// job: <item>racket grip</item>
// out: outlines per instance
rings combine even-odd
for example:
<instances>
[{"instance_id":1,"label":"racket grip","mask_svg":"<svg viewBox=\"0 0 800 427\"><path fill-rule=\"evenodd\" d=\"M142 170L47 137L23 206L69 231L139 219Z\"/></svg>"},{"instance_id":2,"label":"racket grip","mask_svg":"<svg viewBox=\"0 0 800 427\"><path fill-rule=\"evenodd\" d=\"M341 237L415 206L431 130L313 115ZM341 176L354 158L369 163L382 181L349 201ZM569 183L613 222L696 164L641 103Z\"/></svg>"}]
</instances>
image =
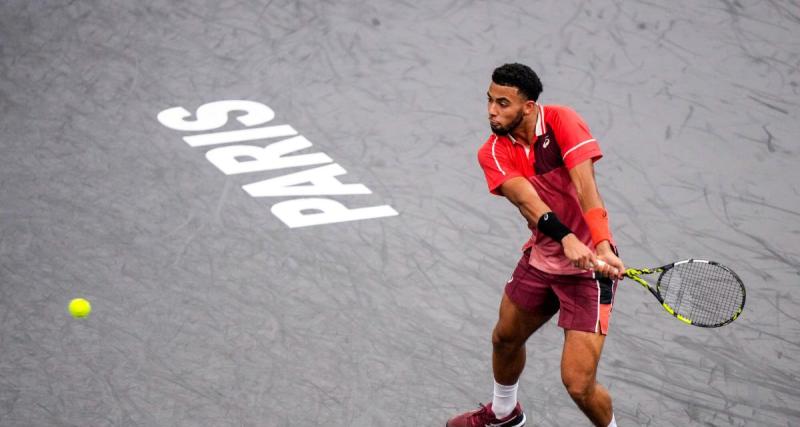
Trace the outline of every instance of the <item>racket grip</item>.
<instances>
[{"instance_id":1,"label":"racket grip","mask_svg":"<svg viewBox=\"0 0 800 427\"><path fill-rule=\"evenodd\" d=\"M597 258L595 268L607 265L608 264L601 259ZM614 275L618 275L619 273L615 267L613 270Z\"/></svg>"}]
</instances>

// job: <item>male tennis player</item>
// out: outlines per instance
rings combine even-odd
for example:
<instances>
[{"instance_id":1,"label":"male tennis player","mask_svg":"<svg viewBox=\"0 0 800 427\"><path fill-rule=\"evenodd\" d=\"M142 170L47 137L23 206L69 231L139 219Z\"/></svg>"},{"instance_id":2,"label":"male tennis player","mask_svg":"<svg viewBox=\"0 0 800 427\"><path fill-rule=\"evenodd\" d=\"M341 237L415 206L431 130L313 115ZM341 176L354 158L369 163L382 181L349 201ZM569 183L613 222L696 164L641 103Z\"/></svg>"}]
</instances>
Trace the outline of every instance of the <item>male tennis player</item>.
<instances>
[{"instance_id":1,"label":"male tennis player","mask_svg":"<svg viewBox=\"0 0 800 427\"><path fill-rule=\"evenodd\" d=\"M616 283L626 268L616 255L605 209L595 183L593 163L602 157L598 143L591 135L588 127L575 111L563 106L537 104L543 86L534 71L522 64L506 64L494 70L488 92L488 118L493 133L479 150L478 157L491 193L505 197L518 208L533 233L523 249L523 255L505 288L492 338L493 347L492 362L495 382L493 400L479 409L456 416L447 422L447 427L518 427L525 424L526 418L517 399L518 381L526 361L525 341L559 310L558 325L566 331L561 363L561 377L570 396L596 426L616 426L610 396L606 389L596 382L596 372L608 326Z\"/></svg>"}]
</instances>

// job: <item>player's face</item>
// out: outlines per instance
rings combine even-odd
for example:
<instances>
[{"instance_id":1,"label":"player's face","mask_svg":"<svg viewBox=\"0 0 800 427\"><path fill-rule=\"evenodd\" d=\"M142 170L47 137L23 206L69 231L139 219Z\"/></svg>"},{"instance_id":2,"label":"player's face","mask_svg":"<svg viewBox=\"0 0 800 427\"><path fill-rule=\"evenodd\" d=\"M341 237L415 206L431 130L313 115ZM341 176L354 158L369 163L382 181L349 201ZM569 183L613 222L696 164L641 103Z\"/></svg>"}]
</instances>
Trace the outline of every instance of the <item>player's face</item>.
<instances>
[{"instance_id":1,"label":"player's face","mask_svg":"<svg viewBox=\"0 0 800 427\"><path fill-rule=\"evenodd\" d=\"M490 125L492 132L498 135L506 135L514 131L521 124L524 119L526 111L526 105L532 102L525 99L518 91L516 87L498 85L494 83L492 83L487 94L488 98L488 116Z\"/></svg>"}]
</instances>

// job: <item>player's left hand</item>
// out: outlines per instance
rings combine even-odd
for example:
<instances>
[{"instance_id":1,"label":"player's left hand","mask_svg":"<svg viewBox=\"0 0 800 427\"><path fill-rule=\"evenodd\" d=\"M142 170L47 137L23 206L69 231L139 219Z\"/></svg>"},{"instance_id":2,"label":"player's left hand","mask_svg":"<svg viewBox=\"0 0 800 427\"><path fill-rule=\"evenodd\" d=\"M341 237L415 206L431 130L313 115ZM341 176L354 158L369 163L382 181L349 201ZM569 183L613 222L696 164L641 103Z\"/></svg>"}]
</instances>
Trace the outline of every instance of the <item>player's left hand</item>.
<instances>
[{"instance_id":1,"label":"player's left hand","mask_svg":"<svg viewBox=\"0 0 800 427\"><path fill-rule=\"evenodd\" d=\"M597 245L597 259L603 261L595 264L595 270L604 276L614 279L621 279L624 277L625 267L622 261L613 251L609 242L608 241L604 241Z\"/></svg>"}]
</instances>

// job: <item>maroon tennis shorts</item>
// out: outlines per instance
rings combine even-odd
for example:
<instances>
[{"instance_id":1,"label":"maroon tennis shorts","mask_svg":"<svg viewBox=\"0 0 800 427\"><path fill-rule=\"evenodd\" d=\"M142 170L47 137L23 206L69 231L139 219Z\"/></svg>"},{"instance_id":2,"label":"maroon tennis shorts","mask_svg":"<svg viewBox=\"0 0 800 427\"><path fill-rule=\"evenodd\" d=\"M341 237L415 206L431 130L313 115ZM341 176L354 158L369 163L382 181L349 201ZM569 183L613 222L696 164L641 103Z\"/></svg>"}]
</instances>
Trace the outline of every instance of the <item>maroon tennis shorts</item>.
<instances>
[{"instance_id":1,"label":"maroon tennis shorts","mask_svg":"<svg viewBox=\"0 0 800 427\"><path fill-rule=\"evenodd\" d=\"M565 329L607 334L617 282L607 278L598 276L588 272L584 275L557 275L544 272L528 264L529 250L522 257L505 288L505 292L512 302L526 311L554 314L560 310L558 326Z\"/></svg>"}]
</instances>

